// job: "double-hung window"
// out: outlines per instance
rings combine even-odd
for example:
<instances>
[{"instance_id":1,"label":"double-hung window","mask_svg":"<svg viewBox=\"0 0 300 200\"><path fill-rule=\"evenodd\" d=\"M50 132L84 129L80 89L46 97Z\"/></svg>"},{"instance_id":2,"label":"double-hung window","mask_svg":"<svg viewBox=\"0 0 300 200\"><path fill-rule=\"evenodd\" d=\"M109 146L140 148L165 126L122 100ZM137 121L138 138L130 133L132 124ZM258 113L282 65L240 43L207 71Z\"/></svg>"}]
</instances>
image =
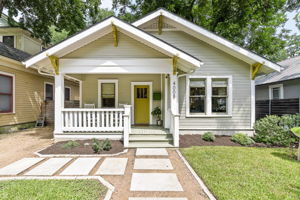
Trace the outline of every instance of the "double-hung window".
<instances>
[{"instance_id":1,"label":"double-hung window","mask_svg":"<svg viewBox=\"0 0 300 200\"><path fill-rule=\"evenodd\" d=\"M98 82L99 88L98 99L98 103L100 108L113 108L117 107L118 101L118 80L99 80Z\"/></svg>"},{"instance_id":2,"label":"double-hung window","mask_svg":"<svg viewBox=\"0 0 300 200\"><path fill-rule=\"evenodd\" d=\"M15 37L13 36L2 36L2 42L7 45L14 48L15 46Z\"/></svg>"},{"instance_id":3,"label":"double-hung window","mask_svg":"<svg viewBox=\"0 0 300 200\"><path fill-rule=\"evenodd\" d=\"M224 116L231 116L232 110L232 79L230 75L225 77L221 76L220 77L216 76L199 76L193 75L191 76L187 76L186 85L186 116L191 117L197 117L197 116L201 117Z\"/></svg>"},{"instance_id":4,"label":"double-hung window","mask_svg":"<svg viewBox=\"0 0 300 200\"><path fill-rule=\"evenodd\" d=\"M54 100L54 87L52 83L45 83L44 86L45 87L44 90L44 94L45 96L44 95L45 100L51 101Z\"/></svg>"},{"instance_id":5,"label":"double-hung window","mask_svg":"<svg viewBox=\"0 0 300 200\"><path fill-rule=\"evenodd\" d=\"M0 113L10 113L14 112L14 76L9 74L3 73L0 72Z\"/></svg>"},{"instance_id":6,"label":"double-hung window","mask_svg":"<svg viewBox=\"0 0 300 200\"><path fill-rule=\"evenodd\" d=\"M206 88L205 79L193 78L190 79L189 94L189 99L190 103L189 110L190 113L205 113L205 101L206 95L205 97L206 92Z\"/></svg>"}]
</instances>

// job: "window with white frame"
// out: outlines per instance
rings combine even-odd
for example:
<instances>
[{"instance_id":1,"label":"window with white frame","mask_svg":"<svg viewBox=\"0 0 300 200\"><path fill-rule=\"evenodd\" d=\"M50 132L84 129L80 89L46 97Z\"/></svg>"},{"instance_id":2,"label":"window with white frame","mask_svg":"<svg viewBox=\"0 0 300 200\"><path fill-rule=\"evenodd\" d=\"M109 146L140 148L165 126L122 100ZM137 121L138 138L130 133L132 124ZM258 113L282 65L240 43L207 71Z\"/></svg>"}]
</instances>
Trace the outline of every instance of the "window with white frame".
<instances>
[{"instance_id":1,"label":"window with white frame","mask_svg":"<svg viewBox=\"0 0 300 200\"><path fill-rule=\"evenodd\" d=\"M98 81L99 87L99 96L98 103L100 108L113 108L117 107L118 101L118 80L100 80Z\"/></svg>"},{"instance_id":2,"label":"window with white frame","mask_svg":"<svg viewBox=\"0 0 300 200\"><path fill-rule=\"evenodd\" d=\"M71 88L69 87L65 87L65 96L64 94L65 98L65 101L70 101L71 97Z\"/></svg>"},{"instance_id":3,"label":"window with white frame","mask_svg":"<svg viewBox=\"0 0 300 200\"><path fill-rule=\"evenodd\" d=\"M14 75L9 74L0 72L0 113L10 113L14 112Z\"/></svg>"},{"instance_id":4,"label":"window with white frame","mask_svg":"<svg viewBox=\"0 0 300 200\"><path fill-rule=\"evenodd\" d=\"M196 78L192 78L190 79L189 92L189 103L190 101L189 112L192 113L204 113L205 111L205 102L206 88L205 79Z\"/></svg>"},{"instance_id":5,"label":"window with white frame","mask_svg":"<svg viewBox=\"0 0 300 200\"><path fill-rule=\"evenodd\" d=\"M45 94L44 99L46 100L50 100L50 101L54 100L54 87L52 83L45 83L44 86L45 87L44 90L44 96Z\"/></svg>"},{"instance_id":6,"label":"window with white frame","mask_svg":"<svg viewBox=\"0 0 300 200\"><path fill-rule=\"evenodd\" d=\"M196 116L230 116L232 112L232 80L231 76L222 77L210 76L188 76L186 80L186 89L187 95L186 102L186 115L191 117Z\"/></svg>"},{"instance_id":7,"label":"window with white frame","mask_svg":"<svg viewBox=\"0 0 300 200\"><path fill-rule=\"evenodd\" d=\"M270 85L269 88L269 99L275 99L273 100L279 99L283 99L283 84L278 84L276 85Z\"/></svg>"},{"instance_id":8,"label":"window with white frame","mask_svg":"<svg viewBox=\"0 0 300 200\"><path fill-rule=\"evenodd\" d=\"M14 48L15 46L15 37L13 36L2 36L2 42L7 45Z\"/></svg>"},{"instance_id":9,"label":"window with white frame","mask_svg":"<svg viewBox=\"0 0 300 200\"><path fill-rule=\"evenodd\" d=\"M215 78L217 79L212 79L212 88L211 107L212 105L211 109L212 113L222 113L226 114L227 113L228 95L228 80L226 79L219 79Z\"/></svg>"}]
</instances>

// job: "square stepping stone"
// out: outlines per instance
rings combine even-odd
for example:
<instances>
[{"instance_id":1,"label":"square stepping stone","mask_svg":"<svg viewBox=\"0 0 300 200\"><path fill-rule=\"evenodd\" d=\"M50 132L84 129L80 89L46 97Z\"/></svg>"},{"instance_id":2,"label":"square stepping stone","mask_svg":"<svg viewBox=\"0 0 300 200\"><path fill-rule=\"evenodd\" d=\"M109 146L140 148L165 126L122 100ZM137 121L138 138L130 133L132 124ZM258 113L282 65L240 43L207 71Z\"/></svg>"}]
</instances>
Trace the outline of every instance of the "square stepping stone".
<instances>
[{"instance_id":1,"label":"square stepping stone","mask_svg":"<svg viewBox=\"0 0 300 200\"><path fill-rule=\"evenodd\" d=\"M27 169L36 164L44 159L45 158L24 158L22 159L17 161L7 166L0 169L0 175L16 175Z\"/></svg>"},{"instance_id":2,"label":"square stepping stone","mask_svg":"<svg viewBox=\"0 0 300 200\"><path fill-rule=\"evenodd\" d=\"M35 176L42 175L52 175L66 164L73 158L50 158L50 159L46 161L40 165L36 167L29 171L30 172L25 173L25 175L37 175Z\"/></svg>"},{"instance_id":3,"label":"square stepping stone","mask_svg":"<svg viewBox=\"0 0 300 200\"><path fill-rule=\"evenodd\" d=\"M130 191L183 191L182 187L175 173L133 173L131 182Z\"/></svg>"},{"instance_id":4,"label":"square stepping stone","mask_svg":"<svg viewBox=\"0 0 300 200\"><path fill-rule=\"evenodd\" d=\"M168 153L166 149L164 148L137 148L136 152L136 156L168 156Z\"/></svg>"},{"instance_id":5,"label":"square stepping stone","mask_svg":"<svg viewBox=\"0 0 300 200\"><path fill-rule=\"evenodd\" d=\"M135 159L134 165L134 169L147 170L172 170L173 168L173 167L169 159L150 159L146 158L148 159Z\"/></svg>"},{"instance_id":6,"label":"square stepping stone","mask_svg":"<svg viewBox=\"0 0 300 200\"><path fill-rule=\"evenodd\" d=\"M88 175L89 173L97 163L100 159L101 158L78 158L61 173L59 174L62 175Z\"/></svg>"},{"instance_id":7,"label":"square stepping stone","mask_svg":"<svg viewBox=\"0 0 300 200\"><path fill-rule=\"evenodd\" d=\"M123 175L125 174L125 170L127 165L128 158L106 158L101 165L96 173L98 175Z\"/></svg>"},{"instance_id":8,"label":"square stepping stone","mask_svg":"<svg viewBox=\"0 0 300 200\"><path fill-rule=\"evenodd\" d=\"M146 198L142 197L129 197L129 199L127 200L189 200L186 198L166 198L152 197L144 197Z\"/></svg>"}]
</instances>

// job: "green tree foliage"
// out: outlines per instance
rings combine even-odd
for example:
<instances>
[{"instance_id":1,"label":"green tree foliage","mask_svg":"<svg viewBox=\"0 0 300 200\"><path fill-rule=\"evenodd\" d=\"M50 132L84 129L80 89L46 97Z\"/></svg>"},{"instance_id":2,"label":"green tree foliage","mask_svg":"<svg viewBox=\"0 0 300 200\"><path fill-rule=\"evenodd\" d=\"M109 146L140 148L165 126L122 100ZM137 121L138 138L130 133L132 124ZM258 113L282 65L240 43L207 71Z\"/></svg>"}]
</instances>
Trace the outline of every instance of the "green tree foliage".
<instances>
[{"instance_id":1,"label":"green tree foliage","mask_svg":"<svg viewBox=\"0 0 300 200\"><path fill-rule=\"evenodd\" d=\"M129 12L132 16L124 18L132 21L153 11L160 7L162 7L183 17L223 37L270 59L274 61L278 61L283 58L283 55L288 56L284 51L286 44L287 33L285 29L277 30L284 25L287 20L286 13L300 7L300 0L227 0L140 0L133 1L129 0L113 0L113 8L118 9L121 16L128 15Z\"/></svg>"},{"instance_id":2,"label":"green tree foliage","mask_svg":"<svg viewBox=\"0 0 300 200\"><path fill-rule=\"evenodd\" d=\"M69 36L85 28L88 21L94 22L98 20L100 15L101 15L99 5L100 7L101 1L99 0L53 0L49 1L41 0L0 0L0 10L1 14L4 9L8 11L8 20L11 25L13 22L13 17L20 17L19 21L19 25L22 27L32 31L34 37L42 39L46 44L51 43L51 29L50 27L54 26L56 31L59 32L66 31Z\"/></svg>"}]
</instances>

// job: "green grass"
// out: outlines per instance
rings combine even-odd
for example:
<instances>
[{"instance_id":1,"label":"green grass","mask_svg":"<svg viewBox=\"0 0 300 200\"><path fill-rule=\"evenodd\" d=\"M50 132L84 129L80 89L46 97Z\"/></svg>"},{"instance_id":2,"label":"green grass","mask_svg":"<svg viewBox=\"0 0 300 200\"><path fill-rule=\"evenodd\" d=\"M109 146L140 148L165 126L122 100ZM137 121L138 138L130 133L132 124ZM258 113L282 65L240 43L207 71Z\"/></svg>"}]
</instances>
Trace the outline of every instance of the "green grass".
<instances>
[{"instance_id":1,"label":"green grass","mask_svg":"<svg viewBox=\"0 0 300 200\"><path fill-rule=\"evenodd\" d=\"M182 153L196 172L203 180L218 200L300 200L300 163L295 160L294 152L289 149L279 148L264 148L230 147L196 147L181 149Z\"/></svg>"},{"instance_id":2,"label":"green grass","mask_svg":"<svg viewBox=\"0 0 300 200\"><path fill-rule=\"evenodd\" d=\"M98 200L105 196L107 188L98 182L100 181L94 180L13 180L11 181L0 181L0 199L3 200L66 200Z\"/></svg>"}]
</instances>

